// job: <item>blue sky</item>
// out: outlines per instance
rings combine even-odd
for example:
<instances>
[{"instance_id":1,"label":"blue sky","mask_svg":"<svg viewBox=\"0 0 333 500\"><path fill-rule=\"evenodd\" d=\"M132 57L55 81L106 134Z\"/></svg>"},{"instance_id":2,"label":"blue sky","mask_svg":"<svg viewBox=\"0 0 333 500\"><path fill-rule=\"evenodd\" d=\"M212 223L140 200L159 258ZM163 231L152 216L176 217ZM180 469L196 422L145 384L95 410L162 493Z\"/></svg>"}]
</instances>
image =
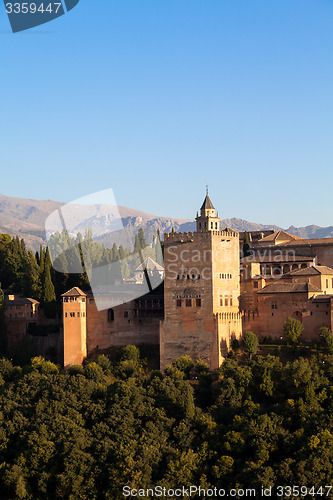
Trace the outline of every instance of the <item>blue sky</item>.
<instances>
[{"instance_id":1,"label":"blue sky","mask_svg":"<svg viewBox=\"0 0 333 500\"><path fill-rule=\"evenodd\" d=\"M113 188L118 203L155 214L191 219L202 202L208 182L212 200L223 218L238 217L256 222L283 226L315 224L332 225L333 145L333 4L331 0L107 0L97 2L81 0L78 6L63 17L36 29L12 35L3 5L0 12L1 117L0 122L1 144L0 153L1 179L0 192L8 196L69 201L102 189Z\"/></svg>"}]
</instances>

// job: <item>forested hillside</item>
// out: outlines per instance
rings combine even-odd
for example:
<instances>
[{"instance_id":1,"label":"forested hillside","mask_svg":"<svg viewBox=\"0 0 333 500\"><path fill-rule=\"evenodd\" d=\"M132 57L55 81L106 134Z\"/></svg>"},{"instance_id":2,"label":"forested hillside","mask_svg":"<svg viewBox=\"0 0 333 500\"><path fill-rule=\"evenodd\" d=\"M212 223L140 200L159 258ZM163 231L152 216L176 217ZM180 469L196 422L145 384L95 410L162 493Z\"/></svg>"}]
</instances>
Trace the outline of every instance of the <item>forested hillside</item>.
<instances>
[{"instance_id":1,"label":"forested hillside","mask_svg":"<svg viewBox=\"0 0 333 500\"><path fill-rule=\"evenodd\" d=\"M180 358L163 374L158 371L148 371L135 346L128 346L119 353L118 361L112 364L104 355L84 367L74 366L66 373L50 362L36 357L27 368L15 367L5 358L0 362L1 384L0 411L0 486L2 499L83 499L120 500L125 484L135 488L146 488L160 485L169 488L193 485L224 488L288 485L322 486L331 484L333 467L333 357L319 351L308 359L298 357L292 362L283 362L276 356L255 356L252 361L242 362L228 358L216 373L210 373L203 362L193 363L189 357Z\"/></svg>"}]
</instances>

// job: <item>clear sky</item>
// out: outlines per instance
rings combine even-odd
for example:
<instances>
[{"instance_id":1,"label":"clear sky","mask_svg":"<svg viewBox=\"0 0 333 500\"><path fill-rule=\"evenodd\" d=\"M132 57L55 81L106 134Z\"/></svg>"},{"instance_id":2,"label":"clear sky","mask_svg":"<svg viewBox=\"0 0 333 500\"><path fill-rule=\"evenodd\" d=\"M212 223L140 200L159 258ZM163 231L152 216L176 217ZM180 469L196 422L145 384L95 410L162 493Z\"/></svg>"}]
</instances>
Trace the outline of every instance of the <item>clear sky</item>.
<instances>
[{"instance_id":1,"label":"clear sky","mask_svg":"<svg viewBox=\"0 0 333 500\"><path fill-rule=\"evenodd\" d=\"M202 202L208 182L212 200L222 217L237 217L256 222L283 226L316 224L332 226L333 141L333 0L80 0L78 6L61 18L31 31L12 34L2 3L0 14L0 54L1 82L0 156L1 174L0 192L8 196L69 201L102 189L113 188L118 203L154 214L191 219Z\"/></svg>"}]
</instances>

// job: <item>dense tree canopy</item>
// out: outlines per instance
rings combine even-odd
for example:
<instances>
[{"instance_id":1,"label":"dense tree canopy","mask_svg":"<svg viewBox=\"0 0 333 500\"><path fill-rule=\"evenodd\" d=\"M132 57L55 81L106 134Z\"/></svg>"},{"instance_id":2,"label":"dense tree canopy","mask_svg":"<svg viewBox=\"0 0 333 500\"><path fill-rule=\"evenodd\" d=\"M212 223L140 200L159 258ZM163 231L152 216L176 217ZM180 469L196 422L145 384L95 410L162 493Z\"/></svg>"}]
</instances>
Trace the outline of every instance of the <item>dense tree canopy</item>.
<instances>
[{"instance_id":1,"label":"dense tree canopy","mask_svg":"<svg viewBox=\"0 0 333 500\"><path fill-rule=\"evenodd\" d=\"M200 361L195 363L187 355L179 359L163 374L158 371L147 371L137 348L130 346L121 351L117 362L112 364L107 356L100 356L85 366L74 366L66 372L42 358L34 358L29 366L20 369L5 359L0 360L0 486L2 499L113 499L122 499L122 488L126 485L136 488L148 488L158 484L170 488L180 485L199 485L224 488L297 484L320 486L331 483L333 471L333 355L316 354L308 359L300 357L291 362L282 362L278 357L257 355L252 361L240 362L234 358L226 360L217 372L210 373L206 364Z\"/></svg>"}]
</instances>

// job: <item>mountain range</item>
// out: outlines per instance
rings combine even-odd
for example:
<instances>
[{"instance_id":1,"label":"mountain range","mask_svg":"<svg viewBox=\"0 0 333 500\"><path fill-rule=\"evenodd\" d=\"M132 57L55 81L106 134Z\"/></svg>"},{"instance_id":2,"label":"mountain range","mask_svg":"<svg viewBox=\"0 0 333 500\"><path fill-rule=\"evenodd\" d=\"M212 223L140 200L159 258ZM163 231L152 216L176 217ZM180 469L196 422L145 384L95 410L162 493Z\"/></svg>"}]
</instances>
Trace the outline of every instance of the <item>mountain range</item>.
<instances>
[{"instance_id":1,"label":"mountain range","mask_svg":"<svg viewBox=\"0 0 333 500\"><path fill-rule=\"evenodd\" d=\"M40 245L46 245L45 222L49 215L65 204L51 200L36 200L10 197L0 194L0 232L24 238L28 247L34 250L38 249ZM122 239L122 231L115 231L112 235L112 240L119 244L128 244L129 239L133 245L135 235L140 227L144 228L146 238L148 242L159 228L160 233L171 232L173 227L176 232L195 231L195 221L188 219L178 219L153 215L131 208L120 206L118 208L122 224L127 234L127 242ZM71 232L74 234L79 231L83 233L86 226L93 227L93 233L101 243L108 244L109 238L108 233L115 219L115 207L109 207L105 205L99 205L94 207L93 211L87 207L86 212L83 207L73 206L79 208L80 216L73 219ZM333 226L327 227L322 227L314 225L296 228L292 226L284 230L294 235L304 238L324 238L333 237ZM221 220L221 229L227 226L237 231L257 231L270 229L279 230L283 228L273 225L265 225L235 218Z\"/></svg>"}]
</instances>

